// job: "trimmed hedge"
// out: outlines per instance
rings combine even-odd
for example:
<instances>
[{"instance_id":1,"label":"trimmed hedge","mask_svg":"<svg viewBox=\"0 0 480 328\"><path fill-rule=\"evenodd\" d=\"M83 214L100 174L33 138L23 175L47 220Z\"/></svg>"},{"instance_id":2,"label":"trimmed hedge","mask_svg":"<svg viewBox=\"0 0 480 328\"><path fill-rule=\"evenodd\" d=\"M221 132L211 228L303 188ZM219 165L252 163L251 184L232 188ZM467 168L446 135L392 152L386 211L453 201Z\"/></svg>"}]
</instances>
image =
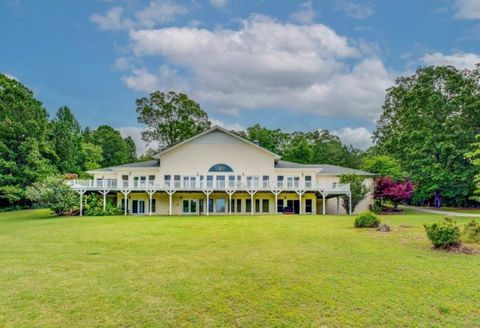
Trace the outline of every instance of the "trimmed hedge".
<instances>
[{"instance_id":1,"label":"trimmed hedge","mask_svg":"<svg viewBox=\"0 0 480 328\"><path fill-rule=\"evenodd\" d=\"M372 213L365 213L360 215L355 218L354 227L357 228L375 228L379 226L380 224L380 220Z\"/></svg>"}]
</instances>

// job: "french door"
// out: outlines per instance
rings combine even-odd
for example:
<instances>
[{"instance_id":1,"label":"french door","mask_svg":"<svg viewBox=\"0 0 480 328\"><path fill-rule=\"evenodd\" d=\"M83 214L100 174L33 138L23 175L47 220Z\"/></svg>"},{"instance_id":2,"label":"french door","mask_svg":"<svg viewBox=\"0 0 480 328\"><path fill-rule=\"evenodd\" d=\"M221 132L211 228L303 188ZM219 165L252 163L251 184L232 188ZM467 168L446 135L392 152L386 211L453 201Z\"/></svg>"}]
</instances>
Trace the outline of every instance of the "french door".
<instances>
[{"instance_id":1,"label":"french door","mask_svg":"<svg viewBox=\"0 0 480 328\"><path fill-rule=\"evenodd\" d=\"M132 214L144 214L145 212L145 201L143 200L133 200L132 203Z\"/></svg>"},{"instance_id":2,"label":"french door","mask_svg":"<svg viewBox=\"0 0 480 328\"><path fill-rule=\"evenodd\" d=\"M198 213L197 202L199 201L190 199L184 199L182 203L182 213L185 214L196 214Z\"/></svg>"}]
</instances>

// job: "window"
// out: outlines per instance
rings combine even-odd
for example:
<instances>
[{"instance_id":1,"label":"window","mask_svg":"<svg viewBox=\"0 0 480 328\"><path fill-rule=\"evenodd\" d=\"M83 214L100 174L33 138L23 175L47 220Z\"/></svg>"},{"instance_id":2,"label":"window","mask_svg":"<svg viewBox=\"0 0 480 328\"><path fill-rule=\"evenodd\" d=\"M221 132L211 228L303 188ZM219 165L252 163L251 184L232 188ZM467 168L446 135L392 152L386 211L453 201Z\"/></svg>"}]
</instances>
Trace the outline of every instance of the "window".
<instances>
[{"instance_id":1,"label":"window","mask_svg":"<svg viewBox=\"0 0 480 328\"><path fill-rule=\"evenodd\" d=\"M255 199L255 212L258 213L260 212L260 201L259 199Z\"/></svg>"},{"instance_id":2,"label":"window","mask_svg":"<svg viewBox=\"0 0 480 328\"><path fill-rule=\"evenodd\" d=\"M199 199L199 213L204 213L204 199Z\"/></svg>"},{"instance_id":3,"label":"window","mask_svg":"<svg viewBox=\"0 0 480 328\"><path fill-rule=\"evenodd\" d=\"M277 213L281 213L283 212L284 204L284 200L282 199L278 199L277 202Z\"/></svg>"},{"instance_id":4,"label":"window","mask_svg":"<svg viewBox=\"0 0 480 328\"><path fill-rule=\"evenodd\" d=\"M226 203L225 199L216 199L215 202L216 213L224 213L225 211L225 207Z\"/></svg>"},{"instance_id":5,"label":"window","mask_svg":"<svg viewBox=\"0 0 480 328\"><path fill-rule=\"evenodd\" d=\"M213 177L212 175L208 175L207 178L207 188L213 188Z\"/></svg>"},{"instance_id":6,"label":"window","mask_svg":"<svg viewBox=\"0 0 480 328\"><path fill-rule=\"evenodd\" d=\"M236 211L237 213L241 213L242 212L241 209L241 205L242 201L241 199L237 199L237 207Z\"/></svg>"},{"instance_id":7,"label":"window","mask_svg":"<svg viewBox=\"0 0 480 328\"><path fill-rule=\"evenodd\" d=\"M122 175L122 181L123 187L128 187L128 175Z\"/></svg>"},{"instance_id":8,"label":"window","mask_svg":"<svg viewBox=\"0 0 480 328\"><path fill-rule=\"evenodd\" d=\"M252 208L252 206L251 199L246 199L246 204L245 202L246 208L246 212L249 212L247 213L251 212Z\"/></svg>"},{"instance_id":9,"label":"window","mask_svg":"<svg viewBox=\"0 0 480 328\"><path fill-rule=\"evenodd\" d=\"M152 213L155 213L156 211L156 200L154 199L152 199L151 207L152 211Z\"/></svg>"},{"instance_id":10,"label":"window","mask_svg":"<svg viewBox=\"0 0 480 328\"><path fill-rule=\"evenodd\" d=\"M181 176L179 175L175 175L174 178L174 184L175 188L180 188L181 186Z\"/></svg>"},{"instance_id":11,"label":"window","mask_svg":"<svg viewBox=\"0 0 480 328\"><path fill-rule=\"evenodd\" d=\"M228 178L228 185L231 189L232 188L235 186L235 177L234 175L230 175Z\"/></svg>"},{"instance_id":12,"label":"window","mask_svg":"<svg viewBox=\"0 0 480 328\"><path fill-rule=\"evenodd\" d=\"M155 181L155 175L150 175L148 176L149 186L153 186Z\"/></svg>"},{"instance_id":13,"label":"window","mask_svg":"<svg viewBox=\"0 0 480 328\"><path fill-rule=\"evenodd\" d=\"M224 188L225 186L225 176L221 175L220 175L216 177L216 184L217 188Z\"/></svg>"},{"instance_id":14,"label":"window","mask_svg":"<svg viewBox=\"0 0 480 328\"><path fill-rule=\"evenodd\" d=\"M209 213L213 213L214 204L214 200L210 198L209 199L208 209Z\"/></svg>"},{"instance_id":15,"label":"window","mask_svg":"<svg viewBox=\"0 0 480 328\"><path fill-rule=\"evenodd\" d=\"M263 176L263 188L268 188L269 186L269 176Z\"/></svg>"},{"instance_id":16,"label":"window","mask_svg":"<svg viewBox=\"0 0 480 328\"><path fill-rule=\"evenodd\" d=\"M312 187L312 177L310 176L305 176L305 187L310 188Z\"/></svg>"},{"instance_id":17,"label":"window","mask_svg":"<svg viewBox=\"0 0 480 328\"><path fill-rule=\"evenodd\" d=\"M306 199L305 202L305 212L308 213L312 213L312 199Z\"/></svg>"},{"instance_id":18,"label":"window","mask_svg":"<svg viewBox=\"0 0 480 328\"><path fill-rule=\"evenodd\" d=\"M277 176L277 187L279 188L283 187L284 180L284 176Z\"/></svg>"},{"instance_id":19,"label":"window","mask_svg":"<svg viewBox=\"0 0 480 328\"><path fill-rule=\"evenodd\" d=\"M225 164L214 164L209 170L209 172L233 172L233 169L229 166Z\"/></svg>"},{"instance_id":20,"label":"window","mask_svg":"<svg viewBox=\"0 0 480 328\"><path fill-rule=\"evenodd\" d=\"M268 213L269 211L269 200L267 199L263 199L262 202L262 212L264 213Z\"/></svg>"},{"instance_id":21,"label":"window","mask_svg":"<svg viewBox=\"0 0 480 328\"><path fill-rule=\"evenodd\" d=\"M164 175L164 182L165 186L170 187L171 179L171 175Z\"/></svg>"}]
</instances>

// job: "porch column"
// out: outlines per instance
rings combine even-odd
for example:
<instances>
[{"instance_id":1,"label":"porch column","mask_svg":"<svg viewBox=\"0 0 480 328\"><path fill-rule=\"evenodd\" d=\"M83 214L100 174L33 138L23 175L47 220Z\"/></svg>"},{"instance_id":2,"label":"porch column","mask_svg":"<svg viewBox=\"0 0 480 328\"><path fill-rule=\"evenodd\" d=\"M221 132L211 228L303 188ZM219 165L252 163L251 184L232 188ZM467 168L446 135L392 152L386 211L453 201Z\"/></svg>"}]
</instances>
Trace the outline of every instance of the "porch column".
<instances>
[{"instance_id":1,"label":"porch column","mask_svg":"<svg viewBox=\"0 0 480 328\"><path fill-rule=\"evenodd\" d=\"M175 190L166 190L166 191L169 196L169 214L171 217L172 213L172 196L175 192Z\"/></svg>"},{"instance_id":2,"label":"porch column","mask_svg":"<svg viewBox=\"0 0 480 328\"><path fill-rule=\"evenodd\" d=\"M152 208L153 196L155 194L156 190L147 190L146 192L148 193L149 197L149 214L151 217L152 213L153 207Z\"/></svg>"},{"instance_id":3,"label":"porch column","mask_svg":"<svg viewBox=\"0 0 480 328\"><path fill-rule=\"evenodd\" d=\"M326 203L325 205L326 201L326 194L322 193L323 200L322 204L323 208L323 215L327 214L326 213Z\"/></svg>"},{"instance_id":4,"label":"porch column","mask_svg":"<svg viewBox=\"0 0 480 328\"><path fill-rule=\"evenodd\" d=\"M226 191L226 192L229 196L229 205L228 203L229 211L229 215L233 214L232 213L232 195L233 195L235 191L229 190Z\"/></svg>"},{"instance_id":5,"label":"porch column","mask_svg":"<svg viewBox=\"0 0 480 328\"><path fill-rule=\"evenodd\" d=\"M299 198L299 214L302 214L302 196L305 192L305 190L296 190L295 192L298 194Z\"/></svg>"},{"instance_id":6,"label":"porch column","mask_svg":"<svg viewBox=\"0 0 480 328\"><path fill-rule=\"evenodd\" d=\"M257 191L255 190L248 190L246 191L250 194L251 198L251 215L255 214L254 213L254 195L255 195Z\"/></svg>"},{"instance_id":7,"label":"porch column","mask_svg":"<svg viewBox=\"0 0 480 328\"><path fill-rule=\"evenodd\" d=\"M352 213L352 196L350 192L349 194L349 215L353 214Z\"/></svg>"},{"instance_id":8,"label":"porch column","mask_svg":"<svg viewBox=\"0 0 480 328\"><path fill-rule=\"evenodd\" d=\"M336 212L338 216L339 214L339 196L337 196L336 199L337 208L337 212Z\"/></svg>"},{"instance_id":9,"label":"porch column","mask_svg":"<svg viewBox=\"0 0 480 328\"><path fill-rule=\"evenodd\" d=\"M272 194L273 193L275 197L274 212L276 214L278 214L278 196L280 192L279 190L272 190Z\"/></svg>"},{"instance_id":10,"label":"porch column","mask_svg":"<svg viewBox=\"0 0 480 328\"><path fill-rule=\"evenodd\" d=\"M106 209L106 195L108 194L109 190L102 190L104 191L99 191L103 196L103 210L105 213Z\"/></svg>"},{"instance_id":11,"label":"porch column","mask_svg":"<svg viewBox=\"0 0 480 328\"><path fill-rule=\"evenodd\" d=\"M209 216L209 196L212 192L212 190L203 190L203 191L206 196L206 215Z\"/></svg>"},{"instance_id":12,"label":"porch column","mask_svg":"<svg viewBox=\"0 0 480 328\"><path fill-rule=\"evenodd\" d=\"M127 199L128 195L130 192L130 190L123 190L121 191L124 196L124 214L126 217L127 213Z\"/></svg>"},{"instance_id":13,"label":"porch column","mask_svg":"<svg viewBox=\"0 0 480 328\"><path fill-rule=\"evenodd\" d=\"M79 193L80 199L80 209L79 216L83 216L83 195L85 194L86 190L77 190L78 195Z\"/></svg>"}]
</instances>

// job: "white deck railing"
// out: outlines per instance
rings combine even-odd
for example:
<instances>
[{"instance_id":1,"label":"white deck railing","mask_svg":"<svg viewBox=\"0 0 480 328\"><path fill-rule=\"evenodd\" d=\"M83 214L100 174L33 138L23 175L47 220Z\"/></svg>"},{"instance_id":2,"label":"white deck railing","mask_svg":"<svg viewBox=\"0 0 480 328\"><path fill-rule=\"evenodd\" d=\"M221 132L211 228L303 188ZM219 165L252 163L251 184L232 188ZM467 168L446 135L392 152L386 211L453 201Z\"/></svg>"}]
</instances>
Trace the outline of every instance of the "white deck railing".
<instances>
[{"instance_id":1,"label":"white deck railing","mask_svg":"<svg viewBox=\"0 0 480 328\"><path fill-rule=\"evenodd\" d=\"M308 181L296 181L292 182L282 181L251 181L247 182L227 181L178 181L159 183L152 181L135 181L111 180L107 179L105 180L68 180L67 184L75 189L98 190L118 190L122 189L135 190L183 190L188 191L217 190L262 190L266 191L277 190L307 190L318 191L341 192L350 192L350 184L338 183L326 184L316 183Z\"/></svg>"}]
</instances>

